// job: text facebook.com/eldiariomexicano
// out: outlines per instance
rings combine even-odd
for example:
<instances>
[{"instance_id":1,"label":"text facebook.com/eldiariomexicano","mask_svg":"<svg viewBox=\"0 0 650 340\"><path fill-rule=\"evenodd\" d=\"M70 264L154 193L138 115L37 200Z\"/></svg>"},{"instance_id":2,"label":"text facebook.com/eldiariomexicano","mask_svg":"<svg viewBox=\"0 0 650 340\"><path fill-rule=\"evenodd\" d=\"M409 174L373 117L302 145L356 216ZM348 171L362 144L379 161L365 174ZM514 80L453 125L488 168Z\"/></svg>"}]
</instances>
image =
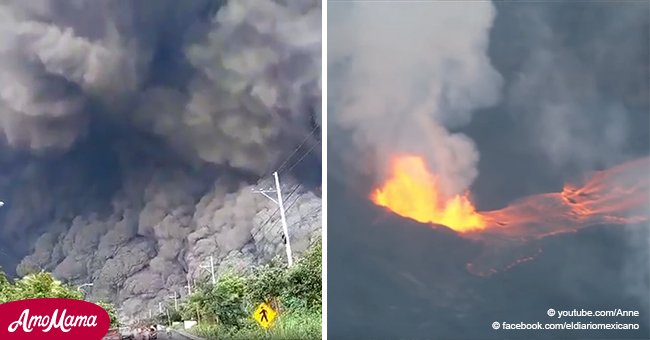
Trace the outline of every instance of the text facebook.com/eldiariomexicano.
<instances>
[{"instance_id":1,"label":"text facebook.com/eldiariomexicano","mask_svg":"<svg viewBox=\"0 0 650 340\"><path fill-rule=\"evenodd\" d=\"M517 322L495 321L491 324L494 330L639 330L639 324L635 322L633 318L639 318L639 311L632 311L619 309L594 311L581 309L582 310L556 310L552 308L547 310L547 316L553 319L551 322ZM578 321L572 321L571 318L584 318L586 317L606 317L610 318L621 317L621 321L603 323Z\"/></svg>"}]
</instances>

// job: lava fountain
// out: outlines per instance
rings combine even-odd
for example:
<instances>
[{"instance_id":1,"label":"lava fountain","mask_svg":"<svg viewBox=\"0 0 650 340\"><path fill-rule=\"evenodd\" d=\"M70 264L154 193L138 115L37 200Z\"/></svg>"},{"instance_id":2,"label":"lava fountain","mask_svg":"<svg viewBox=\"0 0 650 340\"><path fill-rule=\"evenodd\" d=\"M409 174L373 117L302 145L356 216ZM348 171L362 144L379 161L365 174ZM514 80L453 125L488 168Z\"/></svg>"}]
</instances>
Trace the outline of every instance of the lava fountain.
<instances>
[{"instance_id":1,"label":"lava fountain","mask_svg":"<svg viewBox=\"0 0 650 340\"><path fill-rule=\"evenodd\" d=\"M431 223L444 225L459 232L465 232L479 230L485 228L485 221L476 211L467 193L446 198L442 195L439 189L439 179L434 175L427 168L423 159L417 156L402 156L392 158L390 176L380 188L375 189L371 195L371 200L376 204L387 208L399 215L424 223Z\"/></svg>"},{"instance_id":2,"label":"lava fountain","mask_svg":"<svg viewBox=\"0 0 650 340\"><path fill-rule=\"evenodd\" d=\"M485 244L485 252L478 260L468 264L468 269L475 274L484 275L504 270L533 258L543 250L529 246L530 242L542 239L548 236L577 231L585 227L601 225L623 225L649 222L650 218L650 157L635 160L595 173L584 183L577 185L565 185L562 192L543 193L522 198L499 210L478 212L470 200L468 193L446 198L440 192L438 178L430 172L422 158L417 156L401 156L393 159L389 178L379 187L373 191L370 198L376 204L384 207L399 215L424 223L443 225L455 230L463 237L480 241Z\"/></svg>"}]
</instances>

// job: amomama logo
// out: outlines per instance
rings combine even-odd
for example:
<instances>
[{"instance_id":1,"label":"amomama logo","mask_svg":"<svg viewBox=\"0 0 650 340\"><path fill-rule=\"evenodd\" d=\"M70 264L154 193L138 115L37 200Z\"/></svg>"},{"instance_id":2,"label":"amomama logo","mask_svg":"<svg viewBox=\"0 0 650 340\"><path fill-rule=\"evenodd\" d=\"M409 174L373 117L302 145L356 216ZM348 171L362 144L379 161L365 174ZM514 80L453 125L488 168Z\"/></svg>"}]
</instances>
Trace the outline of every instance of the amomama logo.
<instances>
[{"instance_id":1,"label":"amomama logo","mask_svg":"<svg viewBox=\"0 0 650 340\"><path fill-rule=\"evenodd\" d=\"M104 309L97 305L86 301L60 298L43 298L14 301L0 305L0 339L5 340L21 339L26 340L46 339L50 340L67 339L78 339L99 340L107 333L110 323L109 315Z\"/></svg>"}]
</instances>

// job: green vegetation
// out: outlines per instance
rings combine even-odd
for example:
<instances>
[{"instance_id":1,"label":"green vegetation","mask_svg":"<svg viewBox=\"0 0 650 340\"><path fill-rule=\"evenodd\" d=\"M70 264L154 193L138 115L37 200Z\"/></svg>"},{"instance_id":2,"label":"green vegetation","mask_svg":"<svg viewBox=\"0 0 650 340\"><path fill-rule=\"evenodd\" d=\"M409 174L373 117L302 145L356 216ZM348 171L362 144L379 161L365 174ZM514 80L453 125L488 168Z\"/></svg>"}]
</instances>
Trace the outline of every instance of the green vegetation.
<instances>
[{"instance_id":1,"label":"green vegetation","mask_svg":"<svg viewBox=\"0 0 650 340\"><path fill-rule=\"evenodd\" d=\"M310 311L300 310L298 311L289 311L279 315L267 333L251 318L245 319L240 327L236 328L221 327L215 324L202 323L195 327L190 331L199 336L208 339L244 340L259 339L276 339L280 340L305 339L321 339L321 311Z\"/></svg>"},{"instance_id":2,"label":"green vegetation","mask_svg":"<svg viewBox=\"0 0 650 340\"><path fill-rule=\"evenodd\" d=\"M108 314L109 315L110 323L111 327L117 327L120 325L119 322L116 308L115 307L112 303L105 301L98 301L100 302L96 302L96 304L103 308Z\"/></svg>"},{"instance_id":3,"label":"green vegetation","mask_svg":"<svg viewBox=\"0 0 650 340\"><path fill-rule=\"evenodd\" d=\"M63 298L83 300L83 293L76 289L56 279L49 273L44 271L33 273L15 281L10 280L0 268L0 303L4 303L19 300L37 298ZM118 327L118 322L117 315L115 307L111 303L105 302L98 302L97 304L103 308L108 312L111 322L111 327Z\"/></svg>"},{"instance_id":4,"label":"green vegetation","mask_svg":"<svg viewBox=\"0 0 650 340\"><path fill-rule=\"evenodd\" d=\"M0 303L10 302L11 301L35 298L58 298L83 299L83 294L75 289L66 285L60 281L55 279L50 273L45 272L41 272L30 274L14 282L7 278L6 274L3 271L0 275Z\"/></svg>"},{"instance_id":5,"label":"green vegetation","mask_svg":"<svg viewBox=\"0 0 650 340\"><path fill-rule=\"evenodd\" d=\"M247 274L228 273L220 276L216 284L203 283L193 288L193 293L179 307L181 318L185 320L198 320L199 324L192 328L192 332L207 339L321 339L322 293L322 261L321 244L319 242L312 246L305 256L296 262L292 268L287 268L283 261L276 260L267 265L256 268ZM277 318L267 331L261 328L252 317L255 307L264 301L278 312ZM158 318L176 322L165 315Z\"/></svg>"}]
</instances>

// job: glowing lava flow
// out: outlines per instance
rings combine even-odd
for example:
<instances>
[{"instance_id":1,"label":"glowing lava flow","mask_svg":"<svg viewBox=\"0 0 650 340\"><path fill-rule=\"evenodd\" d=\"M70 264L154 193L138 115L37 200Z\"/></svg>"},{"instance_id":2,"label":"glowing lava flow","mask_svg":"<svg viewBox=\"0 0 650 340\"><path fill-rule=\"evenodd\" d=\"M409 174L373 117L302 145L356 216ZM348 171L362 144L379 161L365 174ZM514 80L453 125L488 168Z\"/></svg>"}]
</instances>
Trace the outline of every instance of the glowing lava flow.
<instances>
[{"instance_id":1,"label":"glowing lava flow","mask_svg":"<svg viewBox=\"0 0 650 340\"><path fill-rule=\"evenodd\" d=\"M472 274L487 276L509 269L533 259L543 251L538 242L550 236L573 232L592 226L605 225L623 225L645 223L650 220L650 178L648 174L650 167L650 158L642 158L594 174L581 186L565 186L562 192L538 194L526 197L514 202L502 209L481 213L487 224L486 228L477 233L466 234L462 236L480 240L484 245L482 254L466 266Z\"/></svg>"},{"instance_id":2,"label":"glowing lava flow","mask_svg":"<svg viewBox=\"0 0 650 340\"><path fill-rule=\"evenodd\" d=\"M601 225L621 225L647 223L650 219L650 157L634 160L594 174L584 184L577 186L566 185L561 192L545 193L524 197L499 210L480 212L476 211L467 194L445 199L440 195L437 177L430 173L421 158L412 156L396 157L391 165L391 177L379 188L375 189L371 196L372 201L391 210L397 214L424 223L441 224L459 232L464 237L477 240L484 244L483 254L467 265L469 271L478 275L490 275L510 268L533 259L543 251L536 243L548 236L577 231L587 227Z\"/></svg>"},{"instance_id":3,"label":"glowing lava flow","mask_svg":"<svg viewBox=\"0 0 650 340\"><path fill-rule=\"evenodd\" d=\"M401 156L393 159L391 166L391 177L379 188L375 189L371 196L372 201L376 204L387 208L399 215L413 219L419 222L441 224L460 232L479 230L485 227L484 219L477 213L467 194L463 195L457 195L449 199L444 199L440 193L437 178L429 172L422 158L415 156Z\"/></svg>"},{"instance_id":4,"label":"glowing lava flow","mask_svg":"<svg viewBox=\"0 0 650 340\"><path fill-rule=\"evenodd\" d=\"M603 224L617 224L622 225L649 221L648 211L650 206L650 181L648 175L650 168L650 158L644 158L622 164L606 170L597 172L581 186L565 185L562 192L533 195L514 202L503 209L481 213L489 226L485 232L503 234L523 239L533 239L555 234L575 231L588 226Z\"/></svg>"}]
</instances>

